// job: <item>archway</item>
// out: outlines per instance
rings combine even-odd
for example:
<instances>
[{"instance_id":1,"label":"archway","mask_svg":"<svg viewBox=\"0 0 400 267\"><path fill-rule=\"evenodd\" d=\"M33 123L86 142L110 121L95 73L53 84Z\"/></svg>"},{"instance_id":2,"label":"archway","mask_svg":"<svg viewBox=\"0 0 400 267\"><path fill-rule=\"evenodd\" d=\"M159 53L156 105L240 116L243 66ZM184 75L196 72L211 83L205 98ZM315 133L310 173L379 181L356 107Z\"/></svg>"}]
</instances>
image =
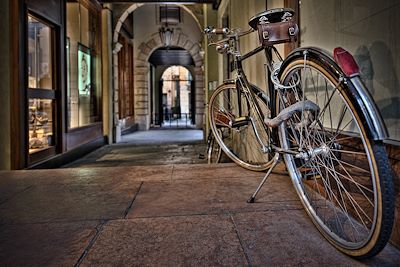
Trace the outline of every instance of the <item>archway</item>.
<instances>
[{"instance_id":1,"label":"archway","mask_svg":"<svg viewBox=\"0 0 400 267\"><path fill-rule=\"evenodd\" d=\"M151 122L151 101L150 97L151 91L150 87L151 83L151 78L149 58L156 49L164 47L158 31L150 35L149 39L138 46L138 53L135 54L134 61L134 97L135 101L134 112L135 120L138 125L140 130L146 130L150 128ZM194 84L194 97L195 101L194 106L194 119L196 123L196 128L203 129L204 103L204 82L203 59L201 49L201 44L197 42L193 42L189 36L178 29L173 34L171 42L171 46L185 49L189 53L193 60L193 69L192 69ZM114 89L117 93L119 89L118 82L118 78L116 75L118 68L118 58L117 54L122 44L118 43L118 38L122 24L129 14L144 5L142 4L133 4L122 14L116 25L113 37L114 47L113 54L114 52ZM189 13L195 20L198 26L199 32L201 28L198 20L188 8L182 5L177 5L183 8L184 11ZM115 124L118 125L118 103L114 105Z\"/></svg>"},{"instance_id":2,"label":"archway","mask_svg":"<svg viewBox=\"0 0 400 267\"><path fill-rule=\"evenodd\" d=\"M193 96L194 90L194 83L191 72L187 67L176 65L168 66L162 65L156 67L155 81L151 100L152 106L151 110L152 112L152 121L151 123L152 127L173 128L195 128L195 112L194 108L195 100Z\"/></svg>"}]
</instances>

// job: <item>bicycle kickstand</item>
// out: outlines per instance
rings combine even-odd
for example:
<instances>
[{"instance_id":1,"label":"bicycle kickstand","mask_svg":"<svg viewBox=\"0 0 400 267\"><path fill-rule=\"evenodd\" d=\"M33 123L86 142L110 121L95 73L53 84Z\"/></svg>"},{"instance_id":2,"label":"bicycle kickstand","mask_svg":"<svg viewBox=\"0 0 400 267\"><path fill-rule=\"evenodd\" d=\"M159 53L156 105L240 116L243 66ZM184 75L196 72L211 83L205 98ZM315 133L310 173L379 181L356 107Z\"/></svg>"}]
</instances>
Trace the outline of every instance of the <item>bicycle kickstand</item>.
<instances>
[{"instance_id":1,"label":"bicycle kickstand","mask_svg":"<svg viewBox=\"0 0 400 267\"><path fill-rule=\"evenodd\" d=\"M279 161L280 157L280 154L278 153L277 152L274 156L272 165L271 167L266 174L256 190L249 200L246 201L249 203L254 203L255 201L256 196L259 192L262 187L271 173L272 171L276 166Z\"/></svg>"}]
</instances>

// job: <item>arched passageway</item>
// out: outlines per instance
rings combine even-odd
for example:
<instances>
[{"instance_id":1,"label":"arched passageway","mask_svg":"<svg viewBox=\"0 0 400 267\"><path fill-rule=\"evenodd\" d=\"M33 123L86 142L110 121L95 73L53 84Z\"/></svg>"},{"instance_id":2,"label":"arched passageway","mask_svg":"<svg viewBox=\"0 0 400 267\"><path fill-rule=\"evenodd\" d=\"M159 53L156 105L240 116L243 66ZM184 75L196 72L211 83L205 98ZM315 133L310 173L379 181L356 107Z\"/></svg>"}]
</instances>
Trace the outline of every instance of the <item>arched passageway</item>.
<instances>
[{"instance_id":1,"label":"arched passageway","mask_svg":"<svg viewBox=\"0 0 400 267\"><path fill-rule=\"evenodd\" d=\"M152 95L156 86L154 84L155 67L150 63L150 59L154 52L166 48L160 36L158 25L153 26L149 26L143 34L137 34L134 36L143 36L137 40L133 39L135 48L133 58L133 95L134 103L133 112L134 120L140 130L148 130L154 123L154 104ZM197 129L203 129L204 105L204 84L203 55L201 46L202 40L201 25L193 13L186 7L182 5L175 5L182 9L181 12L187 16L185 24L192 23L189 29L182 25L175 28L169 44L174 49L183 51L190 56L191 62L189 69L192 77L191 92L191 97L192 121ZM150 12L154 10L154 4L150 9L148 5L138 4L133 4L123 12L116 24L113 37L114 54L113 58L114 66L114 95L118 95L120 88L118 77L118 69L120 62L118 62L118 53L121 48L121 44L119 40L123 23L132 12L135 12L135 17L143 16L142 12ZM119 99L114 99L114 122L116 127L120 122L120 113L118 105Z\"/></svg>"},{"instance_id":2,"label":"arched passageway","mask_svg":"<svg viewBox=\"0 0 400 267\"><path fill-rule=\"evenodd\" d=\"M162 66L155 66L155 75L154 88L152 88L152 110L151 123L152 127L175 128L195 128L195 109L193 108L195 104L194 91L194 82L190 70L185 67L176 65L170 66Z\"/></svg>"}]
</instances>

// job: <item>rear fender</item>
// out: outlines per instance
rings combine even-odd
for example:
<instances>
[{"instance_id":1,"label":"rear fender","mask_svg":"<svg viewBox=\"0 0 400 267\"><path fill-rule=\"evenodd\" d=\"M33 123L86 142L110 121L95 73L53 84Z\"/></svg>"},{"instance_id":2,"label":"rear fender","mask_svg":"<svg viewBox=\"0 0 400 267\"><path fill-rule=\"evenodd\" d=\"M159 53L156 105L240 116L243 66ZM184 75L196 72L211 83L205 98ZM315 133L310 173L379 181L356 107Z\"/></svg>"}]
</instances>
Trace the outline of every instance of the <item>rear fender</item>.
<instances>
[{"instance_id":1,"label":"rear fender","mask_svg":"<svg viewBox=\"0 0 400 267\"><path fill-rule=\"evenodd\" d=\"M282 64L280 73L279 74L279 78L281 78L282 72L292 60L303 58L305 54L308 59L313 59L323 64L328 72L339 80L344 80L343 82L346 84L349 91L349 96L357 111L368 137L373 140L380 140L382 141L388 138L388 132L381 115L372 97L364 84L358 75L348 77L334 60L328 52L322 49L314 47L302 47L296 49L289 54Z\"/></svg>"}]
</instances>

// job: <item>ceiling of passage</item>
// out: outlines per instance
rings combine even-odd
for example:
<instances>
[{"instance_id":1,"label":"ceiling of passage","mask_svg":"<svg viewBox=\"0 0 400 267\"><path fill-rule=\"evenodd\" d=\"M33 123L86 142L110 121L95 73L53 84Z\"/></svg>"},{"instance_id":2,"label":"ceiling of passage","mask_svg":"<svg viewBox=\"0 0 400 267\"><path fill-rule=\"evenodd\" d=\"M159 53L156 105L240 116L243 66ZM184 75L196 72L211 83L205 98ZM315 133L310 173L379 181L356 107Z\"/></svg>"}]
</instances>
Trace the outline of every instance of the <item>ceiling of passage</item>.
<instances>
[{"instance_id":1,"label":"ceiling of passage","mask_svg":"<svg viewBox=\"0 0 400 267\"><path fill-rule=\"evenodd\" d=\"M149 62L155 66L162 65L178 65L183 66L194 65L194 63L193 59L189 53L189 52L183 49L179 48L162 48L154 51L151 55L149 59Z\"/></svg>"}]
</instances>

